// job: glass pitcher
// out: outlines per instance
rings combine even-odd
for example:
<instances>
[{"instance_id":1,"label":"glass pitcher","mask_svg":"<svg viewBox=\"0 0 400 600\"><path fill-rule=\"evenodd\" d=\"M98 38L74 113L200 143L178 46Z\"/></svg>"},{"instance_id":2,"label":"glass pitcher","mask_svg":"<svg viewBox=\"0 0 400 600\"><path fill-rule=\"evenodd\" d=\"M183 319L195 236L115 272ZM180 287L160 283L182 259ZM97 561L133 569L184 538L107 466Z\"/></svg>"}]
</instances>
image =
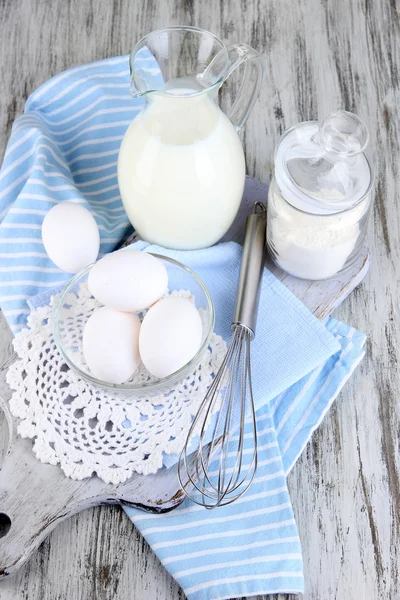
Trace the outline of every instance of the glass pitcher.
<instances>
[{"instance_id":1,"label":"glass pitcher","mask_svg":"<svg viewBox=\"0 0 400 600\"><path fill-rule=\"evenodd\" d=\"M245 159L238 132L244 125L258 95L263 73L263 57L245 44L236 44L228 47L214 35L204 30L192 27L172 27L153 32L141 39L130 54L131 92L135 98L145 97L144 108L129 127L121 144L118 161L118 179L122 201L131 223L142 238L165 247L180 249L194 249L207 247L217 242L227 231L235 218L241 201L245 178ZM218 105L218 91L229 75L244 62L245 66L239 93L228 114L223 114Z\"/></svg>"}]
</instances>

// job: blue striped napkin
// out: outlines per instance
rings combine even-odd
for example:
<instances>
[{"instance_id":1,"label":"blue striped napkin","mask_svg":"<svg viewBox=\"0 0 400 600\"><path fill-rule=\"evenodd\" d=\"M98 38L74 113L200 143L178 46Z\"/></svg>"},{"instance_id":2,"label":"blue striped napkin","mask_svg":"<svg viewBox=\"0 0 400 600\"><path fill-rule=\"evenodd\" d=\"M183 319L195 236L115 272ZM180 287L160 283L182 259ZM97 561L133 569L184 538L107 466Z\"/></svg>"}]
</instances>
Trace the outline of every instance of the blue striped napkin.
<instances>
[{"instance_id":1,"label":"blue striped napkin","mask_svg":"<svg viewBox=\"0 0 400 600\"><path fill-rule=\"evenodd\" d=\"M167 569L182 587L190 600L211 600L280 592L303 592L303 581L301 547L286 482L287 475L336 396L364 355L365 335L331 318L323 325L266 269L262 284L256 337L252 343L252 380L257 413L257 424L259 440L259 464L255 480L245 496L232 505L209 512L188 501L170 514L150 515L131 508L124 509ZM137 247L170 256L184 262L198 273L207 284L216 307L216 330L226 341L230 336L230 327L241 255L240 247L232 242L204 250L187 252L168 250L138 242ZM245 466L252 459L251 422L246 425ZM178 457L164 457L164 465L171 466ZM211 471L218 469L218 460L211 465Z\"/></svg>"},{"instance_id":2,"label":"blue striped napkin","mask_svg":"<svg viewBox=\"0 0 400 600\"><path fill-rule=\"evenodd\" d=\"M232 598L262 593L303 591L301 549L286 483L287 474L344 383L363 356L364 335L332 319L323 326L269 273L264 293L272 295L260 316L259 335L264 324L270 328L268 348L254 348L261 402L257 415L260 440L260 465L254 484L247 494L235 504L210 513L186 502L171 514L154 516L132 509L125 509L166 567L179 582L190 599ZM67 281L69 276L59 271L46 256L41 240L41 224L46 213L57 201L74 200L91 210L99 226L102 254L113 250L131 231L118 191L116 168L119 145L128 126L141 107L142 101L132 99L129 94L128 57L119 57L71 69L50 80L29 97L24 114L15 121L0 175L0 305L13 331L17 332L25 325L30 303L35 305L35 298ZM233 243L205 251L186 253L182 260L197 270L215 292L235 283L238 258ZM287 368L275 369L274 377L265 377L272 364L285 365L285 353L276 351L278 347L300 349ZM216 312L225 314L225 321L217 320L217 330L227 338L228 302ZM218 282L213 280L217 267L224 259ZM149 58L143 57L144 69Z\"/></svg>"},{"instance_id":3,"label":"blue striped napkin","mask_svg":"<svg viewBox=\"0 0 400 600\"><path fill-rule=\"evenodd\" d=\"M14 333L25 325L29 310L27 298L66 281L71 277L56 268L45 252L41 238L41 226L45 213L56 203L63 200L74 201L88 208L96 219L101 235L100 253L111 252L132 230L120 199L116 169L119 147L125 131L142 106L143 100L133 100L129 91L129 72L128 57L124 56L101 61L71 69L51 79L34 92L27 100L24 114L15 120L0 175L0 305Z\"/></svg>"},{"instance_id":4,"label":"blue striped napkin","mask_svg":"<svg viewBox=\"0 0 400 600\"><path fill-rule=\"evenodd\" d=\"M234 504L211 511L207 511L187 500L171 513L160 515L144 514L137 509L125 508L125 511L148 542L164 566L179 583L190 600L219 600L263 594L282 593L302 593L304 588L301 546L286 482L287 475L344 384L364 355L365 335L331 318L326 324L327 329L333 334L340 345L340 350L296 384L257 411L257 424L259 439L259 464L255 480L246 494ZM251 451L250 447L244 457L250 460ZM218 469L216 461L212 468Z\"/></svg>"}]
</instances>

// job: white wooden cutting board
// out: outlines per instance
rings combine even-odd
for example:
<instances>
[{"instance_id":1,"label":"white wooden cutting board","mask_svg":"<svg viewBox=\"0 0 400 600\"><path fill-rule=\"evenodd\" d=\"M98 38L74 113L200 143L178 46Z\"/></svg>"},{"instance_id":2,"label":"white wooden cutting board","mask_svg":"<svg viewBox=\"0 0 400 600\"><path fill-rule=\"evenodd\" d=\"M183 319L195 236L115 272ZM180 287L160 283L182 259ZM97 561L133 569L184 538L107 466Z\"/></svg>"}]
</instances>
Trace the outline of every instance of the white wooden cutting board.
<instances>
[{"instance_id":1,"label":"white wooden cutting board","mask_svg":"<svg viewBox=\"0 0 400 600\"><path fill-rule=\"evenodd\" d=\"M0 578L4 578L22 566L30 555L57 524L77 512L100 504L128 504L154 512L166 512L178 506L184 499L177 480L176 469L162 470L155 475L146 476L136 475L122 485L107 485L96 477L82 481L76 481L66 478L59 467L40 463L31 452L32 440L19 438L16 433L17 423L8 410L8 401L11 393L5 381L6 365L0 371L0 407L4 410L8 422L9 434L8 447L0 474ZM367 249L353 267L339 277L323 282L304 281L285 274L267 260L267 265L282 281L318 318L323 319L333 311L362 280L368 270L369 262ZM240 242L242 238L244 221L256 200L267 201L267 187L247 177L241 212L224 240L233 239Z\"/></svg>"}]
</instances>

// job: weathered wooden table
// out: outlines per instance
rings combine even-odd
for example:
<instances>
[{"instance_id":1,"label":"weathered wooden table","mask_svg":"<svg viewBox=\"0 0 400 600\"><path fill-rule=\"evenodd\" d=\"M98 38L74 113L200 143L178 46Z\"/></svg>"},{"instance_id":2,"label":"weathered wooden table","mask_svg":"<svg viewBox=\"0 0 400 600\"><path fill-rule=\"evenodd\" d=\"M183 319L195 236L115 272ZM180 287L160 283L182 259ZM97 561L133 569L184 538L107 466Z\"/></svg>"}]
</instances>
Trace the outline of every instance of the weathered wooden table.
<instances>
[{"instance_id":1,"label":"weathered wooden table","mask_svg":"<svg viewBox=\"0 0 400 600\"><path fill-rule=\"evenodd\" d=\"M400 13L395 0L164 0L157 2L151 0L3 0L0 4L0 67L2 87L0 98L0 151L2 156L13 120L22 112L26 96L49 77L70 66L128 52L133 42L150 30L167 25L188 24L207 28L230 42L245 41L266 54L268 67L262 94L244 132L248 173L266 182L270 177L274 144L284 129L299 121L321 117L339 106L351 110L363 117L370 127L372 156L377 172L375 209L370 228L371 270L363 285L339 308L338 317L368 333L367 355L308 446L289 477L289 485L305 554L306 600L398 600L400 596L400 388L399 366L400 348L400 208L394 185L399 181L399 125ZM59 527L44 543L25 568L0 584L0 600L148 600L176 600L185 597L120 509L110 507L83 512ZM0 314L0 367L11 354L11 336ZM0 427L0 441L5 429Z\"/></svg>"}]
</instances>

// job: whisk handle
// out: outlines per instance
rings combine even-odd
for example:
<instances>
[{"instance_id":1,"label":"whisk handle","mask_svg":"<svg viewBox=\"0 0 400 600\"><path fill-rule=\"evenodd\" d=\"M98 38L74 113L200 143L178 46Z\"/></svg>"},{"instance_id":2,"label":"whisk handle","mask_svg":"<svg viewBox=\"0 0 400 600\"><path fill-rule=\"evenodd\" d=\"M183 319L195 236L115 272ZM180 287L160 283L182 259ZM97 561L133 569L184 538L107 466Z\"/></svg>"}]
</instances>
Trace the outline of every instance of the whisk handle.
<instances>
[{"instance_id":1,"label":"whisk handle","mask_svg":"<svg viewBox=\"0 0 400 600\"><path fill-rule=\"evenodd\" d=\"M266 239L266 207L260 202L256 202L253 208L253 212L248 217L246 223L246 228L242 259L235 307L232 326L241 325L247 328L251 331L253 338L255 331L260 291L260 287L265 259Z\"/></svg>"}]
</instances>

